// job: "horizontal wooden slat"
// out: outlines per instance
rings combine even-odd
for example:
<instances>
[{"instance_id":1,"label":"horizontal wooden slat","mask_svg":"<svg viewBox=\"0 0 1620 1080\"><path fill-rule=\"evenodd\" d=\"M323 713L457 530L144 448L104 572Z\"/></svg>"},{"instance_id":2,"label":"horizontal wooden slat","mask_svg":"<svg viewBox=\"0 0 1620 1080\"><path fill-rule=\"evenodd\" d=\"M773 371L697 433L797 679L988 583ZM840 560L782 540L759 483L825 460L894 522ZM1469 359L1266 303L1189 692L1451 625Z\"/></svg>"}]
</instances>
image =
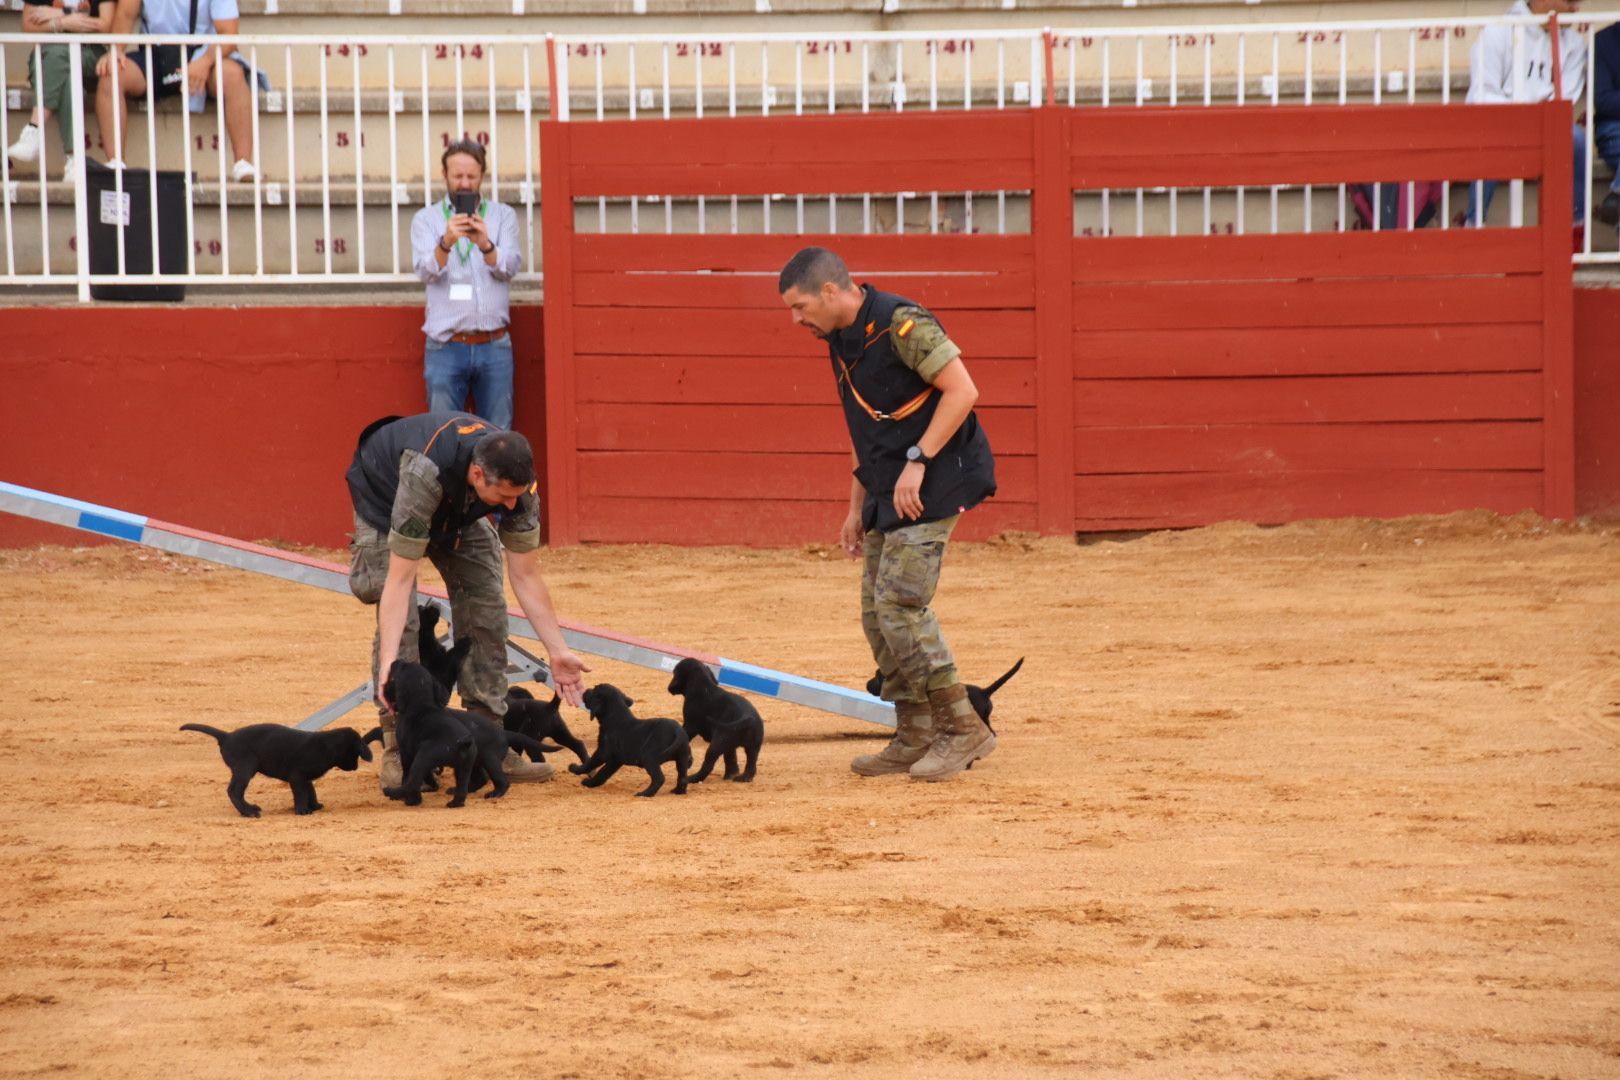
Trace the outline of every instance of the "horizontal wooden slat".
<instances>
[{"instance_id":1,"label":"horizontal wooden slat","mask_svg":"<svg viewBox=\"0 0 1620 1080\"><path fill-rule=\"evenodd\" d=\"M824 343L805 328L794 325L787 309L778 303L777 307L762 306L759 310L715 309L575 308L574 342L577 356L596 354L617 355L641 353L688 356L749 356L766 354L826 356ZM1034 356L1034 313L1030 311L942 311L938 313L950 335L966 355Z\"/></svg>"},{"instance_id":2,"label":"horizontal wooden slat","mask_svg":"<svg viewBox=\"0 0 1620 1080\"><path fill-rule=\"evenodd\" d=\"M1027 190L1031 187L1031 172L1028 160L975 158L920 161L905 158L862 162L855 168L845 161L815 165L780 163L729 166L721 172L709 165L666 165L654 172L637 165L575 165L571 170L571 193L575 198L614 197L654 195L723 197L729 195L805 194L814 196L915 191L959 192L964 191ZM1514 171L1488 174L1520 177L1522 173Z\"/></svg>"},{"instance_id":3,"label":"horizontal wooden slat","mask_svg":"<svg viewBox=\"0 0 1620 1080\"><path fill-rule=\"evenodd\" d=\"M823 502L791 502L763 505L758 499L702 500L596 497L587 492L581 495L579 517L580 539L587 542L776 546L816 543L837 547L839 529L848 511L848 498ZM965 515L953 536L953 541L979 541L1007 530L1033 531L1036 527L1034 507L1026 503L1003 503L994 497Z\"/></svg>"},{"instance_id":4,"label":"horizontal wooden slat","mask_svg":"<svg viewBox=\"0 0 1620 1080\"><path fill-rule=\"evenodd\" d=\"M1496 325L1425 325L1347 328L1262 326L1237 329L1141 329L1078 332L1072 338L1077 374L1099 377L1170 377L1538 370L1542 359L1542 329L1539 322Z\"/></svg>"},{"instance_id":5,"label":"horizontal wooden slat","mask_svg":"<svg viewBox=\"0 0 1620 1080\"><path fill-rule=\"evenodd\" d=\"M1121 330L1265 327L1338 327L1529 322L1540 320L1543 296L1540 276L1525 275L1502 278L1396 278L1377 280L1220 283L1079 285L1074 288L1074 325L1077 330Z\"/></svg>"},{"instance_id":6,"label":"horizontal wooden slat","mask_svg":"<svg viewBox=\"0 0 1620 1080\"><path fill-rule=\"evenodd\" d=\"M1540 422L1432 422L1422 423L1290 425L1272 424L1126 428L1080 428L1074 435L1076 473L1085 475L1186 472L1288 472L1361 468L1392 470L1539 470L1543 460L1542 428Z\"/></svg>"},{"instance_id":7,"label":"horizontal wooden slat","mask_svg":"<svg viewBox=\"0 0 1620 1080\"><path fill-rule=\"evenodd\" d=\"M1072 246L1076 282L1225 282L1325 278L1532 273L1542 267L1542 243L1537 229L1429 229L1269 235L1077 238Z\"/></svg>"},{"instance_id":8,"label":"horizontal wooden slat","mask_svg":"<svg viewBox=\"0 0 1620 1080\"><path fill-rule=\"evenodd\" d=\"M1431 105L1383 105L1324 108L1297 106L1076 110L1070 113L1072 156L1069 176L1077 188L1330 183L1410 179L1527 178L1541 175L1542 110L1537 106L1509 106L1484 109Z\"/></svg>"},{"instance_id":9,"label":"horizontal wooden slat","mask_svg":"<svg viewBox=\"0 0 1620 1080\"><path fill-rule=\"evenodd\" d=\"M1202 473L1076 477L1076 528L1080 531L1198 526L1233 519L1271 525L1310 518L1353 516L1387 517L1482 508L1506 514L1541 508L1543 487L1541 472L1439 471L1355 469L1319 472L1302 471L1282 474Z\"/></svg>"},{"instance_id":10,"label":"horizontal wooden slat","mask_svg":"<svg viewBox=\"0 0 1620 1080\"><path fill-rule=\"evenodd\" d=\"M931 271L1033 273L1033 244L1029 235L862 235L838 234L758 235L575 234L574 241L574 266L579 273L641 269L778 273L795 253L808 246L825 247L840 253L858 280L883 280L897 272L927 273Z\"/></svg>"},{"instance_id":11,"label":"horizontal wooden slat","mask_svg":"<svg viewBox=\"0 0 1620 1080\"><path fill-rule=\"evenodd\" d=\"M782 305L776 272L722 273L678 273L634 271L602 272L592 271L575 273L575 303L581 306L640 307L776 308ZM983 273L946 275L886 274L880 277L863 276L857 279L907 298L932 309L967 308L1002 310L1033 307L1033 273Z\"/></svg>"},{"instance_id":12,"label":"horizontal wooden slat","mask_svg":"<svg viewBox=\"0 0 1620 1080\"><path fill-rule=\"evenodd\" d=\"M577 395L580 402L663 402L681 404L819 404L837 410L836 385L831 362L825 356L745 357L590 356L581 361L576 372ZM979 407L1035 405L1033 359L1002 359L971 357L965 362L980 393Z\"/></svg>"},{"instance_id":13,"label":"horizontal wooden slat","mask_svg":"<svg viewBox=\"0 0 1620 1080\"><path fill-rule=\"evenodd\" d=\"M1145 427L1171 425L1285 424L1449 420L1538 420L1543 410L1543 378L1537 372L1423 375L1095 380L1074 381L1074 416L1078 427Z\"/></svg>"},{"instance_id":14,"label":"horizontal wooden slat","mask_svg":"<svg viewBox=\"0 0 1620 1080\"><path fill-rule=\"evenodd\" d=\"M773 507L783 501L847 501L850 488L851 458L847 449L840 453L791 453L767 454L727 451L582 452L578 461L580 488L597 496L660 498L681 497L696 500L753 498L770 500ZM997 500L1004 503L1034 503L1037 465L1033 456L1002 454L996 456Z\"/></svg>"},{"instance_id":15,"label":"horizontal wooden slat","mask_svg":"<svg viewBox=\"0 0 1620 1080\"><path fill-rule=\"evenodd\" d=\"M621 166L651 175L689 167L724 173L760 166L790 166L804 174L863 173L872 166L901 159L924 177L944 163L1022 160L1027 174L1033 151L1033 113L1026 108L988 112L888 112L863 115L817 116L791 115L601 121L566 125L571 167L582 171L591 166Z\"/></svg>"},{"instance_id":16,"label":"horizontal wooden slat","mask_svg":"<svg viewBox=\"0 0 1620 1080\"><path fill-rule=\"evenodd\" d=\"M577 411L578 447L582 450L809 452L848 453L850 445L841 410L834 405L767 405L751 406L593 403L580 405ZM1035 452L1035 410L1020 408L990 408L976 411L996 451L1012 454L1029 454Z\"/></svg>"}]
</instances>

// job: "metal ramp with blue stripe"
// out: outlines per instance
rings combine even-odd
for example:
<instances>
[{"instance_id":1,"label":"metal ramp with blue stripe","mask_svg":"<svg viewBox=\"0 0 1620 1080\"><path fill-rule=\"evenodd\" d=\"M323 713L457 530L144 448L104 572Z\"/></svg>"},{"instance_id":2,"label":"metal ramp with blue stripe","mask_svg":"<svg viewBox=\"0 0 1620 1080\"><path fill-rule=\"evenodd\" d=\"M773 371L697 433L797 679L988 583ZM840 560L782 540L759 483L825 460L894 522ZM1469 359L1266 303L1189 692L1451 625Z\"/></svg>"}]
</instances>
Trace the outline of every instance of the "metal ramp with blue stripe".
<instances>
[{"instance_id":1,"label":"metal ramp with blue stripe","mask_svg":"<svg viewBox=\"0 0 1620 1080\"><path fill-rule=\"evenodd\" d=\"M347 567L70 498L0 481L0 511L326 590L349 596ZM683 658L696 658L710 667L721 686L893 728L893 706L866 693L742 662L562 620L563 637L574 651L668 672ZM297 725L309 729L320 728L373 696L368 681ZM520 670L548 675L543 660L516 646L509 646L509 660ZM508 609L509 635L538 641L534 628L518 609ZM418 592L447 608L447 596L441 588L419 588Z\"/></svg>"}]
</instances>

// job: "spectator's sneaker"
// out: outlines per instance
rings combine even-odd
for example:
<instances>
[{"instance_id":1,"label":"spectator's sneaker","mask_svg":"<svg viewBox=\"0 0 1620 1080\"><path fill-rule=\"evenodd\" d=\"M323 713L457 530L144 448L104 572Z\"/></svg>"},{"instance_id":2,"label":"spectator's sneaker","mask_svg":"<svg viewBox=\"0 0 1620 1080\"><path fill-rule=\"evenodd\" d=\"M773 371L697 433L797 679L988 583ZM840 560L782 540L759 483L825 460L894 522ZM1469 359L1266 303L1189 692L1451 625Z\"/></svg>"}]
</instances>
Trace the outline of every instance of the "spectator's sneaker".
<instances>
[{"instance_id":1,"label":"spectator's sneaker","mask_svg":"<svg viewBox=\"0 0 1620 1080\"><path fill-rule=\"evenodd\" d=\"M240 159L235 162L231 172L231 179L236 182L251 181L259 175L255 165L245 159Z\"/></svg>"},{"instance_id":2,"label":"spectator's sneaker","mask_svg":"<svg viewBox=\"0 0 1620 1080\"><path fill-rule=\"evenodd\" d=\"M65 160L64 165L64 169L62 178L64 182L73 183L77 181L77 159L75 155L68 155Z\"/></svg>"},{"instance_id":3,"label":"spectator's sneaker","mask_svg":"<svg viewBox=\"0 0 1620 1080\"><path fill-rule=\"evenodd\" d=\"M1611 226L1620 224L1620 192L1610 190L1597 209L1595 215L1599 221Z\"/></svg>"},{"instance_id":4,"label":"spectator's sneaker","mask_svg":"<svg viewBox=\"0 0 1620 1080\"><path fill-rule=\"evenodd\" d=\"M26 124L22 130L16 142L7 149L7 155L13 162L22 163L36 162L39 158L43 141L41 129L33 124Z\"/></svg>"}]
</instances>

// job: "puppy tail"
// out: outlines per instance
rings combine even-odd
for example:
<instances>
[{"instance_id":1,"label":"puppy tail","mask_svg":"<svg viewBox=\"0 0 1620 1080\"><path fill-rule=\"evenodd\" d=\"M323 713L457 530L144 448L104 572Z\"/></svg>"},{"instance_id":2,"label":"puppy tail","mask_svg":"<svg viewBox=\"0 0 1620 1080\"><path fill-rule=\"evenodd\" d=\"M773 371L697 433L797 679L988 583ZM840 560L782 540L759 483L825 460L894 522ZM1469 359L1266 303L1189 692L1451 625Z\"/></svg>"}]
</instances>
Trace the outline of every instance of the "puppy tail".
<instances>
[{"instance_id":1,"label":"puppy tail","mask_svg":"<svg viewBox=\"0 0 1620 1080\"><path fill-rule=\"evenodd\" d=\"M1005 673L984 689L986 697L991 696L1020 670L1025 658L1021 656L1016 663Z\"/></svg>"},{"instance_id":2,"label":"puppy tail","mask_svg":"<svg viewBox=\"0 0 1620 1080\"><path fill-rule=\"evenodd\" d=\"M531 761L543 761L542 755L548 753L561 753L561 747L539 741L522 733L509 731L504 734L509 749L526 751Z\"/></svg>"},{"instance_id":3,"label":"puppy tail","mask_svg":"<svg viewBox=\"0 0 1620 1080\"><path fill-rule=\"evenodd\" d=\"M229 733L219 729L206 725L195 723L181 724L179 730L186 730L197 731L211 736L218 740L223 741Z\"/></svg>"},{"instance_id":4,"label":"puppy tail","mask_svg":"<svg viewBox=\"0 0 1620 1080\"><path fill-rule=\"evenodd\" d=\"M373 728L362 737L362 744L368 744L374 742L381 744L384 742L383 729L379 726Z\"/></svg>"}]
</instances>

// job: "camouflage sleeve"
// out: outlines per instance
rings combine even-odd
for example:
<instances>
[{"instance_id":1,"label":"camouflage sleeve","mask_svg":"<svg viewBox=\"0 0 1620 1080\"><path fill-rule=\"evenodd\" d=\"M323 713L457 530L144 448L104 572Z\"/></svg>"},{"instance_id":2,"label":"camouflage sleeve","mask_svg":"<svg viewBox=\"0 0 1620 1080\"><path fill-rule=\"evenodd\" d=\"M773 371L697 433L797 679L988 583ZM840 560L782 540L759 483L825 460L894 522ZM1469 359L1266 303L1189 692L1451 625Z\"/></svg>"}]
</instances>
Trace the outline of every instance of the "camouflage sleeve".
<instances>
[{"instance_id":1,"label":"camouflage sleeve","mask_svg":"<svg viewBox=\"0 0 1620 1080\"><path fill-rule=\"evenodd\" d=\"M933 315L924 308L913 306L900 306L894 311L891 322L891 336L894 349L900 360L930 384L942 369L961 355L961 350L947 335Z\"/></svg>"},{"instance_id":2,"label":"camouflage sleeve","mask_svg":"<svg viewBox=\"0 0 1620 1080\"><path fill-rule=\"evenodd\" d=\"M431 460L416 451L407 449L402 454L400 464L400 478L393 505L387 544L390 552L412 560L419 560L424 556L429 542L431 521L443 498L443 492L438 469Z\"/></svg>"},{"instance_id":3,"label":"camouflage sleeve","mask_svg":"<svg viewBox=\"0 0 1620 1080\"><path fill-rule=\"evenodd\" d=\"M504 549L514 553L523 553L536 550L540 544L539 505L536 489L532 486L530 490L520 497L514 510L502 519L499 529L499 536Z\"/></svg>"}]
</instances>

